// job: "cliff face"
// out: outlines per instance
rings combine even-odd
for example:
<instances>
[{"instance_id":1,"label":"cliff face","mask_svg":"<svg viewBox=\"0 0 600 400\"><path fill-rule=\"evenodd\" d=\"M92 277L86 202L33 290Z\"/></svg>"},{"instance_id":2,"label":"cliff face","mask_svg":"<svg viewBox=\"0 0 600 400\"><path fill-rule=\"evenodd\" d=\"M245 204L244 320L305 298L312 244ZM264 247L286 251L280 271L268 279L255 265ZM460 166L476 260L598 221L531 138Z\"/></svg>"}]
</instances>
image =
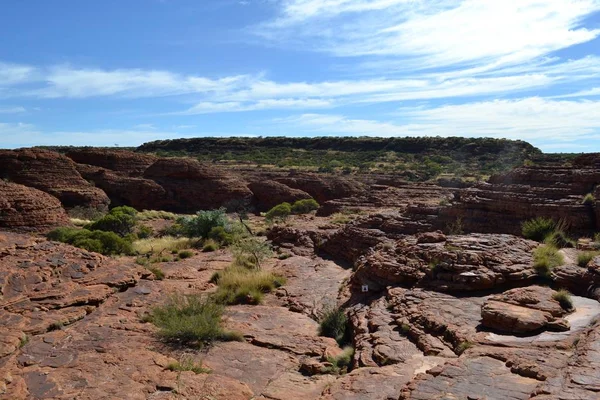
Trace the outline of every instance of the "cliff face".
<instances>
[{"instance_id":1,"label":"cliff face","mask_svg":"<svg viewBox=\"0 0 600 400\"><path fill-rule=\"evenodd\" d=\"M0 150L1 177L26 186L35 188L50 194L59 199L64 207L71 207L80 206L99 209L107 209L110 200L102 190L93 186L80 175L75 164L71 159L54 152L38 149L24 149L20 150Z\"/></svg>"}]
</instances>

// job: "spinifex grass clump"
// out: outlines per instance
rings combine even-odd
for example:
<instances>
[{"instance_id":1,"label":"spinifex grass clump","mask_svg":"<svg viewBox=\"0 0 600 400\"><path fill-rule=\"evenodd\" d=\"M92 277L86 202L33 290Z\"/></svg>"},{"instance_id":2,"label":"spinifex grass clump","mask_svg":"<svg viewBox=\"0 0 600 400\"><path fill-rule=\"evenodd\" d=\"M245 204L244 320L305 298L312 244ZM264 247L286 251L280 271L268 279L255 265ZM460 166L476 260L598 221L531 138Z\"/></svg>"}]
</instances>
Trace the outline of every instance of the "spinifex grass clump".
<instances>
[{"instance_id":1,"label":"spinifex grass clump","mask_svg":"<svg viewBox=\"0 0 600 400\"><path fill-rule=\"evenodd\" d=\"M573 304L570 292L564 289L560 289L552 295L552 298L557 301L558 301L562 308L568 311L572 310L573 308Z\"/></svg>"},{"instance_id":2,"label":"spinifex grass clump","mask_svg":"<svg viewBox=\"0 0 600 400\"><path fill-rule=\"evenodd\" d=\"M542 242L549 236L554 233L557 228L557 225L555 221L549 218L537 217L537 218L523 222L522 225L522 233L525 238L537 241Z\"/></svg>"},{"instance_id":3,"label":"spinifex grass clump","mask_svg":"<svg viewBox=\"0 0 600 400\"><path fill-rule=\"evenodd\" d=\"M180 238L169 236L165 236L158 238L153 238L138 240L133 243L133 250L139 254L146 254L150 253L155 254L177 252L191 248L196 244L196 240L185 238Z\"/></svg>"},{"instance_id":4,"label":"spinifex grass clump","mask_svg":"<svg viewBox=\"0 0 600 400\"><path fill-rule=\"evenodd\" d=\"M534 259L534 267L540 276L545 277L549 277L552 269L563 264L564 263L564 259L563 255L559 252L557 248L551 245L540 245L533 253Z\"/></svg>"},{"instance_id":5,"label":"spinifex grass clump","mask_svg":"<svg viewBox=\"0 0 600 400\"><path fill-rule=\"evenodd\" d=\"M152 309L150 320L159 328L159 335L167 341L202 346L216 340L240 340L240 335L223 329L221 323L223 311L223 306L217 304L208 298L197 295L191 295L173 294L164 305Z\"/></svg>"},{"instance_id":6,"label":"spinifex grass clump","mask_svg":"<svg viewBox=\"0 0 600 400\"><path fill-rule=\"evenodd\" d=\"M581 267L586 267L591 260L596 256L600 254L600 252L594 251L585 251L580 253L579 253L577 257L577 264Z\"/></svg>"},{"instance_id":7,"label":"spinifex grass clump","mask_svg":"<svg viewBox=\"0 0 600 400\"><path fill-rule=\"evenodd\" d=\"M342 309L338 307L327 307L324 311L320 319L319 335L334 338L337 342L341 344L346 340L348 327L348 320L346 315Z\"/></svg>"},{"instance_id":8,"label":"spinifex grass clump","mask_svg":"<svg viewBox=\"0 0 600 400\"><path fill-rule=\"evenodd\" d=\"M262 302L264 295L285 284L285 278L264 270L250 269L239 266L230 266L214 277L214 281L218 284L218 288L213 297L216 302L223 304L259 304Z\"/></svg>"}]
</instances>

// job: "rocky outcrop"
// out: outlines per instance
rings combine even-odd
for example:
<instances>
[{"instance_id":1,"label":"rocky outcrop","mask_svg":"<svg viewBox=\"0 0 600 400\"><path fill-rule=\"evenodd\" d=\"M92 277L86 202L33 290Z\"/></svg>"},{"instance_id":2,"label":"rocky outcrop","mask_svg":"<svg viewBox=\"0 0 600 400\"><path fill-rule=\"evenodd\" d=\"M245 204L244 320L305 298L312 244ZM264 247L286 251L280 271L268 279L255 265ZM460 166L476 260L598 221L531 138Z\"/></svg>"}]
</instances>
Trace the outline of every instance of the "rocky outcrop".
<instances>
[{"instance_id":1,"label":"rocky outcrop","mask_svg":"<svg viewBox=\"0 0 600 400\"><path fill-rule=\"evenodd\" d=\"M388 241L379 245L357 260L352 282L358 286L366 284L374 290L380 290L390 285L402 285L431 287L441 291L473 291L489 289L500 286L527 282L536 277L531 254L537 243L508 235L470 234L472 235L439 236L439 242L431 243L432 238L424 239L424 236L408 236L397 241Z\"/></svg>"},{"instance_id":2,"label":"rocky outcrop","mask_svg":"<svg viewBox=\"0 0 600 400\"><path fill-rule=\"evenodd\" d=\"M0 180L0 228L5 229L29 231L41 231L48 230L61 225L65 225L69 223L69 219L59 200L52 196L36 189L13 183Z\"/></svg>"},{"instance_id":3,"label":"rocky outcrop","mask_svg":"<svg viewBox=\"0 0 600 400\"><path fill-rule=\"evenodd\" d=\"M135 208L139 210L152 209L163 209L167 193L165 189L157 183L149 179L130 177L108 169L84 164L77 164L77 169L84 178L93 182L98 187L102 189L109 197L113 206L127 205Z\"/></svg>"},{"instance_id":4,"label":"rocky outcrop","mask_svg":"<svg viewBox=\"0 0 600 400\"><path fill-rule=\"evenodd\" d=\"M17 183L38 189L50 194L59 199L64 207L70 208L77 206L100 209L106 209L109 203L109 198L102 190L93 186L83 178L78 172L73 161L66 157L54 152L38 149L23 149L21 150L0 150L0 162L2 169L0 178L5 178Z\"/></svg>"},{"instance_id":5,"label":"rocky outcrop","mask_svg":"<svg viewBox=\"0 0 600 400\"><path fill-rule=\"evenodd\" d=\"M145 170L143 178L151 180L160 185L166 192L159 207L153 209L162 209L177 212L194 212L198 210L218 208L233 200L251 200L252 194L244 182L237 179L228 173L211 166L192 159L174 158L160 159Z\"/></svg>"},{"instance_id":6,"label":"rocky outcrop","mask_svg":"<svg viewBox=\"0 0 600 400\"><path fill-rule=\"evenodd\" d=\"M109 149L88 148L90 149L85 149L71 150L65 154L68 158L72 159L75 163L91 165L114 171L126 176L137 177L141 176L146 169L159 159L154 156L146 154L136 153L128 151Z\"/></svg>"},{"instance_id":7,"label":"rocky outcrop","mask_svg":"<svg viewBox=\"0 0 600 400\"><path fill-rule=\"evenodd\" d=\"M553 297L554 291L548 287L533 286L525 288L517 288L489 298L481 308L482 326L498 331L516 334L538 333L543 330L565 331L569 329L569 323L562 317L568 313Z\"/></svg>"},{"instance_id":8,"label":"rocky outcrop","mask_svg":"<svg viewBox=\"0 0 600 400\"><path fill-rule=\"evenodd\" d=\"M251 182L248 186L252 192L256 200L258 211L265 211L270 209L275 206L284 202L293 203L298 200L308 199L312 198L309 194L301 190L292 188L282 183L270 180L263 181L259 181Z\"/></svg>"},{"instance_id":9,"label":"rocky outcrop","mask_svg":"<svg viewBox=\"0 0 600 400\"><path fill-rule=\"evenodd\" d=\"M356 196L365 193L367 186L359 181L334 175L328 176L321 176L309 174L295 174L287 177L276 178L275 180L288 186L306 192L321 204L329 200Z\"/></svg>"}]
</instances>

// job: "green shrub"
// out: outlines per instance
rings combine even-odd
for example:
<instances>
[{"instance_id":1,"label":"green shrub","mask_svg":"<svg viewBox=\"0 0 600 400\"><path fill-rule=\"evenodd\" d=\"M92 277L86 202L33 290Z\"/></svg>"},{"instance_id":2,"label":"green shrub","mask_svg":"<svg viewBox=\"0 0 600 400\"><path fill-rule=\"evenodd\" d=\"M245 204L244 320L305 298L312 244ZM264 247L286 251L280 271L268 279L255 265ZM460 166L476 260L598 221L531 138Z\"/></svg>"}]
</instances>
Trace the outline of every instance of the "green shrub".
<instances>
[{"instance_id":1,"label":"green shrub","mask_svg":"<svg viewBox=\"0 0 600 400\"><path fill-rule=\"evenodd\" d=\"M525 238L537 241L542 242L556 230L557 224L551 219L541 217L537 217L537 218L523 222L522 225L522 234Z\"/></svg>"},{"instance_id":2,"label":"green shrub","mask_svg":"<svg viewBox=\"0 0 600 400\"><path fill-rule=\"evenodd\" d=\"M165 277L164 271L158 267L154 266L148 266L147 269L151 272L152 272L155 277L155 279L159 280L163 280Z\"/></svg>"},{"instance_id":3,"label":"green shrub","mask_svg":"<svg viewBox=\"0 0 600 400\"><path fill-rule=\"evenodd\" d=\"M178 256L180 259L184 259L191 258L194 254L192 251L188 250L181 250L180 252L179 250Z\"/></svg>"},{"instance_id":4,"label":"green shrub","mask_svg":"<svg viewBox=\"0 0 600 400\"><path fill-rule=\"evenodd\" d=\"M137 221L136 215L137 211L130 207L122 206L124 207L117 207L112 209L108 214L94 222L86 226L86 229L100 231L113 232L123 237L134 232Z\"/></svg>"},{"instance_id":5,"label":"green shrub","mask_svg":"<svg viewBox=\"0 0 600 400\"><path fill-rule=\"evenodd\" d=\"M159 329L159 335L167 341L202 346L216 340L239 340L240 336L224 330L221 325L223 307L199 295L189 295L173 294L164 305L154 308L151 314L151 320Z\"/></svg>"},{"instance_id":6,"label":"green shrub","mask_svg":"<svg viewBox=\"0 0 600 400\"><path fill-rule=\"evenodd\" d=\"M154 230L150 227L148 226L142 225L140 226L139 226L136 233L139 240L140 239L146 239L150 238L154 234Z\"/></svg>"},{"instance_id":7,"label":"green shrub","mask_svg":"<svg viewBox=\"0 0 600 400\"><path fill-rule=\"evenodd\" d=\"M586 267L591 260L596 256L599 255L599 252L591 251L585 251L587 252L582 252L578 254L577 259L577 264L581 267Z\"/></svg>"},{"instance_id":8,"label":"green shrub","mask_svg":"<svg viewBox=\"0 0 600 400\"><path fill-rule=\"evenodd\" d=\"M212 280L219 285L214 297L215 301L221 304L261 304L264 294L270 292L284 284L286 280L282 277L266 271L252 270L241 267L231 266L220 272L213 274Z\"/></svg>"},{"instance_id":9,"label":"green shrub","mask_svg":"<svg viewBox=\"0 0 600 400\"><path fill-rule=\"evenodd\" d=\"M176 254L181 250L189 249L195 245L195 241L187 238L180 238L169 236L165 236L160 238L151 238L138 240L133 243L133 247L136 253L141 254L158 254L166 252L170 252Z\"/></svg>"},{"instance_id":10,"label":"green shrub","mask_svg":"<svg viewBox=\"0 0 600 400\"><path fill-rule=\"evenodd\" d=\"M100 253L106 255L119 255L123 254L128 255L133 253L132 243L112 232L98 231L90 231L86 229L66 228L58 228L47 234L48 239L70 244L77 247L90 251Z\"/></svg>"},{"instance_id":11,"label":"green shrub","mask_svg":"<svg viewBox=\"0 0 600 400\"><path fill-rule=\"evenodd\" d=\"M212 228L208 234L208 238L213 240L223 246L229 246L233 241L234 235L226 230L224 226L217 226Z\"/></svg>"},{"instance_id":12,"label":"green shrub","mask_svg":"<svg viewBox=\"0 0 600 400\"><path fill-rule=\"evenodd\" d=\"M473 347L474 345L475 344L469 341L463 341L465 342L461 342L456 348L455 353L459 355L460 355L466 351L468 349Z\"/></svg>"},{"instance_id":13,"label":"green shrub","mask_svg":"<svg viewBox=\"0 0 600 400\"><path fill-rule=\"evenodd\" d=\"M544 243L551 245L558 248L572 248L576 246L576 242L567 236L564 231L560 230L556 230L553 232L544 239Z\"/></svg>"},{"instance_id":14,"label":"green shrub","mask_svg":"<svg viewBox=\"0 0 600 400\"><path fill-rule=\"evenodd\" d=\"M214 240L210 239L206 241L205 240L202 250L204 252L212 252L216 251L219 247L217 243Z\"/></svg>"},{"instance_id":15,"label":"green shrub","mask_svg":"<svg viewBox=\"0 0 600 400\"><path fill-rule=\"evenodd\" d=\"M193 217L185 217L178 220L178 222L182 227L183 234L188 237L198 237L206 239L213 228L218 227L222 227L224 228L230 223L227 217L225 208L221 208L216 210L200 211Z\"/></svg>"},{"instance_id":16,"label":"green shrub","mask_svg":"<svg viewBox=\"0 0 600 400\"><path fill-rule=\"evenodd\" d=\"M552 269L563 264L564 262L564 256L560 253L556 247L549 245L543 245L535 249L533 254L534 258L534 268L540 276L545 277L549 277Z\"/></svg>"},{"instance_id":17,"label":"green shrub","mask_svg":"<svg viewBox=\"0 0 600 400\"><path fill-rule=\"evenodd\" d=\"M292 210L291 206L288 202L284 202L271 208L265 215L267 221L281 220L285 220L291 214Z\"/></svg>"},{"instance_id":18,"label":"green shrub","mask_svg":"<svg viewBox=\"0 0 600 400\"><path fill-rule=\"evenodd\" d=\"M582 204L587 205L593 205L595 202L595 198L593 194L591 193L589 193L585 195L582 201Z\"/></svg>"},{"instance_id":19,"label":"green shrub","mask_svg":"<svg viewBox=\"0 0 600 400\"><path fill-rule=\"evenodd\" d=\"M561 289L552 294L552 298L557 301L558 301L561 307L566 310L571 310L573 309L573 305L571 295L568 291L564 289Z\"/></svg>"},{"instance_id":20,"label":"green shrub","mask_svg":"<svg viewBox=\"0 0 600 400\"><path fill-rule=\"evenodd\" d=\"M312 199L305 199L296 201L291 207L291 212L294 214L306 214L319 208L319 204L316 200Z\"/></svg>"},{"instance_id":21,"label":"green shrub","mask_svg":"<svg viewBox=\"0 0 600 400\"><path fill-rule=\"evenodd\" d=\"M343 310L337 307L331 307L325 309L320 319L319 335L333 338L340 344L346 340L348 327L348 320L346 315Z\"/></svg>"},{"instance_id":22,"label":"green shrub","mask_svg":"<svg viewBox=\"0 0 600 400\"><path fill-rule=\"evenodd\" d=\"M352 363L352 359L354 355L354 348L350 346L344 347L344 348L342 353L336 357L328 357L327 361L333 365L329 369L324 372L328 373L339 374L343 374L347 372L350 368Z\"/></svg>"}]
</instances>

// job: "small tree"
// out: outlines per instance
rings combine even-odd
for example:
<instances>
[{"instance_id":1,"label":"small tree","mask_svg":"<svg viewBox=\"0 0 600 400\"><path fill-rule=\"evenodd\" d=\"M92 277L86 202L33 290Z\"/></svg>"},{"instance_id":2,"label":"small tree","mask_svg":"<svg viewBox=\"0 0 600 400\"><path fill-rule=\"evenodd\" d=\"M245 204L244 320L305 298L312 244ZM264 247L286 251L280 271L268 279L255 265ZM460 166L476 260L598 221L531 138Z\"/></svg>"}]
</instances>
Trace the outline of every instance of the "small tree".
<instances>
[{"instance_id":1,"label":"small tree","mask_svg":"<svg viewBox=\"0 0 600 400\"><path fill-rule=\"evenodd\" d=\"M195 237L208 238L210 233L213 228L218 227L226 228L229 222L227 217L225 208L221 208L216 210L200 211L194 217L182 218L177 222L181 224L184 235L188 237Z\"/></svg>"},{"instance_id":2,"label":"small tree","mask_svg":"<svg viewBox=\"0 0 600 400\"><path fill-rule=\"evenodd\" d=\"M295 214L305 214L318 209L320 204L315 200L311 198L312 199L305 199L296 201L291 207L291 212Z\"/></svg>"},{"instance_id":3,"label":"small tree","mask_svg":"<svg viewBox=\"0 0 600 400\"><path fill-rule=\"evenodd\" d=\"M292 210L291 206L288 202L284 202L270 209L265 215L265 216L268 221L272 221L278 219L283 221L290 215Z\"/></svg>"},{"instance_id":4,"label":"small tree","mask_svg":"<svg viewBox=\"0 0 600 400\"><path fill-rule=\"evenodd\" d=\"M238 264L245 266L253 266L258 269L261 269L261 263L265 260L273 255L273 251L269 242L257 237L248 237L237 240L232 247L232 251Z\"/></svg>"}]
</instances>

